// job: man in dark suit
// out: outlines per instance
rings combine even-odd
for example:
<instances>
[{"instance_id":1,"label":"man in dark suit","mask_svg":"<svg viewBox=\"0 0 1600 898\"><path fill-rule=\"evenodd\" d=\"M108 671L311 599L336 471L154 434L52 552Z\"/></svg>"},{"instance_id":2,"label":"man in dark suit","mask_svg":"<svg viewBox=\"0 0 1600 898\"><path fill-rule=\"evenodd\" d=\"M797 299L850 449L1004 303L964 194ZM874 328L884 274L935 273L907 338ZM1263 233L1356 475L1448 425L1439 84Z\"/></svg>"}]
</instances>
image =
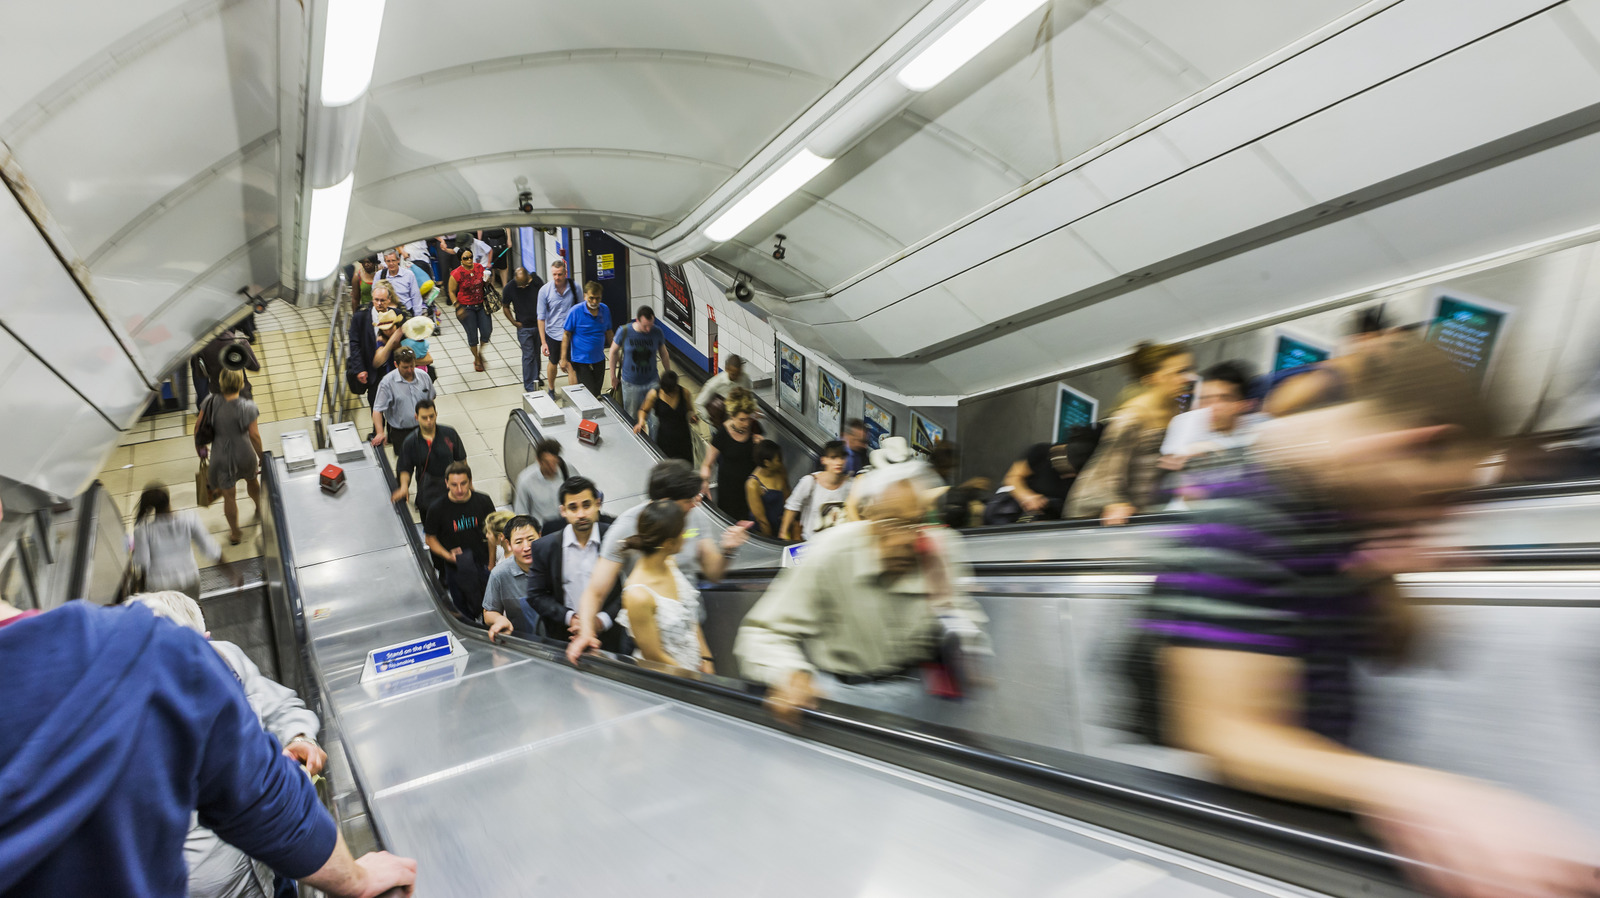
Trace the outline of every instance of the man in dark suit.
<instances>
[{"instance_id":1,"label":"man in dark suit","mask_svg":"<svg viewBox=\"0 0 1600 898\"><path fill-rule=\"evenodd\" d=\"M528 577L529 585L528 602L537 618L539 628L548 639L566 640L576 627L575 614L593 568L599 557L600 546L609 524L601 520L601 501L594 483L584 476L568 478L559 488L558 499L564 526L549 531L534 544ZM601 627L600 642L603 649L614 652L623 650L624 628L615 621L621 609L621 590L618 582L606 597L599 615Z\"/></svg>"},{"instance_id":2,"label":"man in dark suit","mask_svg":"<svg viewBox=\"0 0 1600 898\"><path fill-rule=\"evenodd\" d=\"M353 393L365 395L370 406L374 400L379 382L392 368L390 357L400 344L403 334L399 326L395 325L380 336L378 323L394 304L394 297L387 283L379 281L373 284L371 305L354 313L351 318L346 366L347 384Z\"/></svg>"}]
</instances>

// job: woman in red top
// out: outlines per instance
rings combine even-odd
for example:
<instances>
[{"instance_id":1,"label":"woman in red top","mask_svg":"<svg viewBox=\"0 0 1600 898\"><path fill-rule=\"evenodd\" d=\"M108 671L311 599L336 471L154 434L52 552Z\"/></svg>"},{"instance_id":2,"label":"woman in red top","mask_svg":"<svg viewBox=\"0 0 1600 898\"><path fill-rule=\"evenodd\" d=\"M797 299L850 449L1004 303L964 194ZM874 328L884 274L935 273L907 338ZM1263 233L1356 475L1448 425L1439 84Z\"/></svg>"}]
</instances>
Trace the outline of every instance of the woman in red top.
<instances>
[{"instance_id":1,"label":"woman in red top","mask_svg":"<svg viewBox=\"0 0 1600 898\"><path fill-rule=\"evenodd\" d=\"M480 373L485 370L479 343L489 341L492 330L491 316L484 302L485 295L484 282L486 272L483 266L474 262L471 250L460 253L461 265L451 273L448 282L449 299L458 305L456 314L466 330L469 347L474 358L474 369Z\"/></svg>"}]
</instances>

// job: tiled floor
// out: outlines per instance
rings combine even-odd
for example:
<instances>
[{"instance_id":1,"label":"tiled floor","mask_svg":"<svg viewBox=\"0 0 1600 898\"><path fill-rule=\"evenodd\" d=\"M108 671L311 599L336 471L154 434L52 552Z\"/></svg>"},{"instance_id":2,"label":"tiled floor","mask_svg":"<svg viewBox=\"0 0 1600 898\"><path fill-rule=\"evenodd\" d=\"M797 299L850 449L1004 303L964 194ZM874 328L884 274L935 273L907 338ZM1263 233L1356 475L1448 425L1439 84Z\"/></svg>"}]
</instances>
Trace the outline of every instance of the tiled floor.
<instances>
[{"instance_id":1,"label":"tiled floor","mask_svg":"<svg viewBox=\"0 0 1600 898\"><path fill-rule=\"evenodd\" d=\"M462 328L447 309L440 331L429 341L440 379L438 405L441 422L461 432L474 473L474 487L502 505L511 501L500 454L507 414L521 401L521 357L514 331L497 315L495 330L484 354L487 371L475 372ZM263 370L249 375L261 413L259 427L264 446L275 453L282 433L312 427L328 335L330 309L300 310L277 302L257 318L258 333L255 349ZM198 463L192 438L195 410L191 394L189 410L147 417L126 433L98 478L119 501L130 529L140 492L151 482L166 484L175 509L195 509L194 477ZM244 539L238 547L227 544L228 529L220 501L198 512L230 561L260 555L259 525L242 485L237 490ZM362 401L354 412L364 433L370 429L370 411Z\"/></svg>"}]
</instances>

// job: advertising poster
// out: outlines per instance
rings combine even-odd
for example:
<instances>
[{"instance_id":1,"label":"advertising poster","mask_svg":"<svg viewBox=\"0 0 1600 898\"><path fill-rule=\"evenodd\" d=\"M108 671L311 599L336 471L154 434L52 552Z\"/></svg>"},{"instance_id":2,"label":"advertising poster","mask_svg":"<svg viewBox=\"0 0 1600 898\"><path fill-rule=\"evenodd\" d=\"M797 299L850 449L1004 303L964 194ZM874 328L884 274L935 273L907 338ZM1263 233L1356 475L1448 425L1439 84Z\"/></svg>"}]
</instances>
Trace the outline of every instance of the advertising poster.
<instances>
[{"instance_id":1,"label":"advertising poster","mask_svg":"<svg viewBox=\"0 0 1600 898\"><path fill-rule=\"evenodd\" d=\"M864 406L863 419L866 426L869 446L873 449L880 448L881 439L892 434L894 420L892 415L880 407L869 398L864 398Z\"/></svg>"},{"instance_id":2,"label":"advertising poster","mask_svg":"<svg viewBox=\"0 0 1600 898\"><path fill-rule=\"evenodd\" d=\"M1088 427L1095 424L1098 405L1096 400L1064 384L1058 384L1055 412L1052 419L1055 423L1052 445L1065 442L1068 434L1074 427Z\"/></svg>"},{"instance_id":3,"label":"advertising poster","mask_svg":"<svg viewBox=\"0 0 1600 898\"><path fill-rule=\"evenodd\" d=\"M780 404L797 412L801 410L803 383L803 361L801 355L779 339L778 346L779 395Z\"/></svg>"},{"instance_id":4,"label":"advertising poster","mask_svg":"<svg viewBox=\"0 0 1600 898\"><path fill-rule=\"evenodd\" d=\"M817 423L830 435L840 434L844 401L844 386L841 380L819 367L818 372L817 411Z\"/></svg>"},{"instance_id":5,"label":"advertising poster","mask_svg":"<svg viewBox=\"0 0 1600 898\"><path fill-rule=\"evenodd\" d=\"M911 442L914 448L931 453L936 442L944 437L944 429L914 411L911 414L912 431Z\"/></svg>"},{"instance_id":6,"label":"advertising poster","mask_svg":"<svg viewBox=\"0 0 1600 898\"><path fill-rule=\"evenodd\" d=\"M692 343L694 334L693 310L690 291L685 274L681 266L670 266L664 263L658 262L663 288L663 303L662 314L668 322Z\"/></svg>"},{"instance_id":7,"label":"advertising poster","mask_svg":"<svg viewBox=\"0 0 1600 898\"><path fill-rule=\"evenodd\" d=\"M1426 339L1435 344L1466 372L1481 383L1491 364L1498 339L1510 315L1510 309L1486 301L1442 292L1434 297L1433 313L1430 317Z\"/></svg>"},{"instance_id":8,"label":"advertising poster","mask_svg":"<svg viewBox=\"0 0 1600 898\"><path fill-rule=\"evenodd\" d=\"M1329 347L1305 340L1279 330L1276 335L1271 371L1275 373L1316 364L1328 359L1331 354Z\"/></svg>"}]
</instances>

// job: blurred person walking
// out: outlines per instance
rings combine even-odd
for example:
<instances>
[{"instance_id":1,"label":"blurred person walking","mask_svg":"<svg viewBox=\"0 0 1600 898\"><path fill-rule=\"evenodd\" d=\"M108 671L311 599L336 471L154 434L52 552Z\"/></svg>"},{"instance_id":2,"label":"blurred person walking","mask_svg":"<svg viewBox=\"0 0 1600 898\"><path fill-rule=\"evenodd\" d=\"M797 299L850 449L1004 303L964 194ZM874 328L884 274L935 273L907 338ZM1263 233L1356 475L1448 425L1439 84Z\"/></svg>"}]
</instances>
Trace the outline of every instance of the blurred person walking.
<instances>
[{"instance_id":1,"label":"blurred person walking","mask_svg":"<svg viewBox=\"0 0 1600 898\"><path fill-rule=\"evenodd\" d=\"M730 355L726 360L722 371L714 375L705 382L695 401L696 408L700 416L707 421L714 432L721 427L726 418L725 400L733 390L742 389L753 392L753 384L745 369L745 361L740 355Z\"/></svg>"},{"instance_id":2,"label":"blurred person walking","mask_svg":"<svg viewBox=\"0 0 1600 898\"><path fill-rule=\"evenodd\" d=\"M252 401L241 397L244 378L241 371L223 370L220 379L220 393L212 396L196 418L195 430L198 444L204 435L211 438L199 447L200 455L208 461L208 486L223 497L225 517L230 529L229 538L231 544L238 545L243 538L238 523L236 484L243 479L259 519L259 460L263 450L258 425L259 410Z\"/></svg>"},{"instance_id":3,"label":"blurred person walking","mask_svg":"<svg viewBox=\"0 0 1600 898\"><path fill-rule=\"evenodd\" d=\"M688 390L682 387L677 373L667 369L661 375L659 384L647 393L637 412L637 422L633 428L635 433L643 433L648 425L648 416L654 411L657 423L654 437L656 444L664 456L683 460L693 465L694 453L692 424L698 423L700 419L692 410L693 398Z\"/></svg>"},{"instance_id":4,"label":"blurred person walking","mask_svg":"<svg viewBox=\"0 0 1600 898\"><path fill-rule=\"evenodd\" d=\"M683 548L686 513L677 502L664 499L651 502L639 515L637 532L623 543L626 548L641 554L620 595L625 613L624 622L636 645L635 657L646 661L714 674L711 654L700 625L700 593L678 568L674 556Z\"/></svg>"},{"instance_id":5,"label":"blurred person walking","mask_svg":"<svg viewBox=\"0 0 1600 898\"><path fill-rule=\"evenodd\" d=\"M1183 345L1140 343L1128 361L1142 390L1114 413L1093 456L1078 475L1067 498L1066 515L1072 518L1099 518L1106 527L1124 525L1133 514L1156 504L1162 444L1168 425L1180 410L1179 401L1192 389L1194 378L1194 358Z\"/></svg>"},{"instance_id":6,"label":"blurred person walking","mask_svg":"<svg viewBox=\"0 0 1600 898\"><path fill-rule=\"evenodd\" d=\"M180 591L196 599L200 598L200 571L191 547L196 548L213 563L221 562L222 552L194 510L171 511L169 490L159 484L151 484L141 493L135 515L131 562L137 571L141 585L139 591Z\"/></svg>"},{"instance_id":7,"label":"blurred person walking","mask_svg":"<svg viewBox=\"0 0 1600 898\"><path fill-rule=\"evenodd\" d=\"M579 473L563 459L561 443L545 437L534 444L534 463L526 466L518 476L514 489L513 509L517 514L530 516L543 531L549 522L560 519L559 491L562 484Z\"/></svg>"},{"instance_id":8,"label":"blurred person walking","mask_svg":"<svg viewBox=\"0 0 1600 898\"><path fill-rule=\"evenodd\" d=\"M1224 781L1255 792L1355 813L1388 846L1413 862L1405 871L1427 889L1451 896L1590 896L1600 893L1600 842L1576 823L1524 796L1466 777L1368 756L1350 746L1359 718L1356 667L1364 658L1391 664L1405 658L1425 623L1395 585L1394 573L1433 568L1407 530L1437 519L1447 499L1472 485L1494 430L1483 403L1467 377L1433 346L1414 342L1374 352L1348 401L1265 424L1254 442L1212 473L1199 460L1187 474L1210 474L1185 496L1190 509L1155 559L1165 568L1134 620L1136 639L1127 661L1137 696L1136 729L1152 741L1204 754Z\"/></svg>"},{"instance_id":9,"label":"blurred person walking","mask_svg":"<svg viewBox=\"0 0 1600 898\"><path fill-rule=\"evenodd\" d=\"M377 255L368 255L360 260L353 272L350 285L350 301L352 314L371 304L371 291L380 263Z\"/></svg>"},{"instance_id":10,"label":"blurred person walking","mask_svg":"<svg viewBox=\"0 0 1600 898\"><path fill-rule=\"evenodd\" d=\"M963 654L978 655L989 652L985 615L961 585L969 575L959 534L946 528L926 525L929 496L937 483L925 464L895 464L870 472L855 481L864 520L840 524L818 535L796 566L784 569L744 619L734 643L742 674L768 686L767 706L785 722L797 722L800 708L814 708L819 697L912 716L924 716L934 683L925 684L917 674L922 665L940 658L948 642L959 643Z\"/></svg>"}]
</instances>

